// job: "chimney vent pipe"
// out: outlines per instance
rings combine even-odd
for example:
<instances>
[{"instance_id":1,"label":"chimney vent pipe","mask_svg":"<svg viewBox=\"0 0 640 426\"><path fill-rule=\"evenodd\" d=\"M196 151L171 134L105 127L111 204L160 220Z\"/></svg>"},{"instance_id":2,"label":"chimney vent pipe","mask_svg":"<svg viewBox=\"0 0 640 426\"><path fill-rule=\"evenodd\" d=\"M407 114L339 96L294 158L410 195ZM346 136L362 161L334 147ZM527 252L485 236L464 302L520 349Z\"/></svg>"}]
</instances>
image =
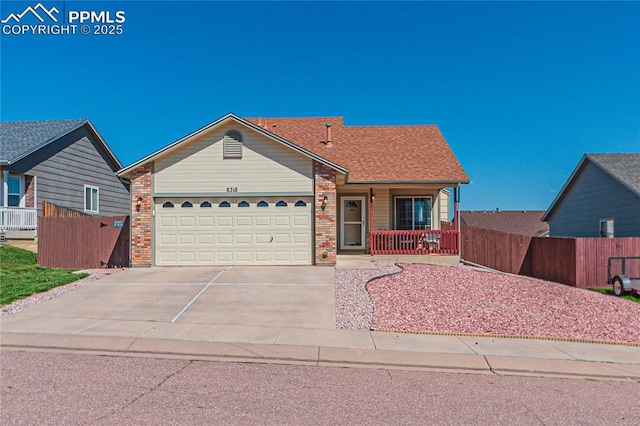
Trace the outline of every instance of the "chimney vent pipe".
<instances>
[{"instance_id":1,"label":"chimney vent pipe","mask_svg":"<svg viewBox=\"0 0 640 426\"><path fill-rule=\"evenodd\" d=\"M331 128L332 124L331 123L327 123L326 126L326 146L330 147L331 145L332 147L331 132Z\"/></svg>"}]
</instances>

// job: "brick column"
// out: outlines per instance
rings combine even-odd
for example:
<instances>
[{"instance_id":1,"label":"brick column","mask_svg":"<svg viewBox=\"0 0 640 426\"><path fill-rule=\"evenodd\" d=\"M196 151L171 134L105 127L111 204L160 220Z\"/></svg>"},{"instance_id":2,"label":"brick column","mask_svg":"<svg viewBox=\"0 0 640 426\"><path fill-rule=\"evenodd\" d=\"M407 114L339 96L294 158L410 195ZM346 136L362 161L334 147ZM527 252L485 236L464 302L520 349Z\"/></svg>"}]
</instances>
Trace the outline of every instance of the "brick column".
<instances>
[{"instance_id":1,"label":"brick column","mask_svg":"<svg viewBox=\"0 0 640 426\"><path fill-rule=\"evenodd\" d=\"M35 184L34 177L26 175L25 178L25 208L32 208L37 207L35 204Z\"/></svg>"},{"instance_id":2,"label":"brick column","mask_svg":"<svg viewBox=\"0 0 640 426\"><path fill-rule=\"evenodd\" d=\"M317 265L334 265L336 262L337 246L337 205L336 182L336 174L334 170L324 165L314 162L314 182L315 204L315 261ZM327 196L327 202L323 210L323 198Z\"/></svg>"},{"instance_id":3,"label":"brick column","mask_svg":"<svg viewBox=\"0 0 640 426\"><path fill-rule=\"evenodd\" d=\"M151 266L152 260L151 246L152 204L152 181L151 162L136 169L132 172L131 183L131 190L130 194L131 198L131 260L132 266ZM139 198L142 198L139 208L137 205Z\"/></svg>"}]
</instances>

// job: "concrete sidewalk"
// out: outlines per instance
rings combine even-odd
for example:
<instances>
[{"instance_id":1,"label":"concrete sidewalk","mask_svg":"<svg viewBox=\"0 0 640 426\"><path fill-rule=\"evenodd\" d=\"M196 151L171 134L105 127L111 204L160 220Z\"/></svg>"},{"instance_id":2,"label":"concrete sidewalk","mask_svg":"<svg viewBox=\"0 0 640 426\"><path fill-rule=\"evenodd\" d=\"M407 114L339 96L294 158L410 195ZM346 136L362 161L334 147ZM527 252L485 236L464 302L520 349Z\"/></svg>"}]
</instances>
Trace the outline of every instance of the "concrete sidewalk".
<instances>
[{"instance_id":1,"label":"concrete sidewalk","mask_svg":"<svg viewBox=\"0 0 640 426\"><path fill-rule=\"evenodd\" d=\"M0 349L5 350L36 350L75 351L130 356L171 357L248 362L266 362L483 373L583 377L640 380L640 347L538 340L391 333L363 331L336 330L334 268L296 267L179 267L124 270L15 314L0 317Z\"/></svg>"},{"instance_id":2,"label":"concrete sidewalk","mask_svg":"<svg viewBox=\"0 0 640 426\"><path fill-rule=\"evenodd\" d=\"M248 362L343 366L459 372L482 374L553 376L640 380L640 347L629 346L499 338L419 335L379 332L276 327L185 324L132 321L55 319L45 328L41 322L13 321L11 317L2 317L2 329L12 329L0 333L2 350L46 350L83 352L125 356L171 357L239 362Z\"/></svg>"}]
</instances>

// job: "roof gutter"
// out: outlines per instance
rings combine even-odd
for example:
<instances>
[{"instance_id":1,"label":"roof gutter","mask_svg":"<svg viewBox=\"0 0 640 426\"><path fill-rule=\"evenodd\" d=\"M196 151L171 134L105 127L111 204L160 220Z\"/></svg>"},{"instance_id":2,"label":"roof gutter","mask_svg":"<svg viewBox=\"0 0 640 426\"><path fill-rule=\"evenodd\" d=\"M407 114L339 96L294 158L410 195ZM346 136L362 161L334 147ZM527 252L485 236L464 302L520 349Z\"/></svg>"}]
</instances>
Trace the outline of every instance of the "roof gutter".
<instances>
[{"instance_id":1,"label":"roof gutter","mask_svg":"<svg viewBox=\"0 0 640 426\"><path fill-rule=\"evenodd\" d=\"M382 181L347 181L347 183L352 184L444 184L448 185L459 184L467 184L471 182L468 180L464 181L458 180L449 180L427 181L413 181L391 180L386 180Z\"/></svg>"}]
</instances>

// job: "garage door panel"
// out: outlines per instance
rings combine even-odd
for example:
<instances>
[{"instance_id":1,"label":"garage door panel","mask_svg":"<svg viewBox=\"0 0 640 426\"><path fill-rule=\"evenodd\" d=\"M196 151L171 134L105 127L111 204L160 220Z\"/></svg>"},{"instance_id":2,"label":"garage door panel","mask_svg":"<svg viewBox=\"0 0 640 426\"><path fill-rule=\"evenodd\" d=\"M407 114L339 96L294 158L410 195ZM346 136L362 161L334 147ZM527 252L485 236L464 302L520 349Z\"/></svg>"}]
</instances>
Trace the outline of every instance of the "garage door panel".
<instances>
[{"instance_id":1,"label":"garage door panel","mask_svg":"<svg viewBox=\"0 0 640 426\"><path fill-rule=\"evenodd\" d=\"M312 210L313 200L309 197L304 198L306 205L294 206L300 198L286 197L272 197L256 198L246 197L249 207L238 207L239 199L212 199L196 198L156 199L155 246L155 264L160 265L217 265L250 264L266 265L273 264L312 264ZM164 201L171 201L175 207L171 208L162 208ZM203 208L199 207L204 200L210 202L212 207ZM218 207L221 201L228 201L232 207ZM279 200L285 201L287 206L276 207ZM189 201L194 207L181 207L185 201ZM267 201L257 208L258 201Z\"/></svg>"},{"instance_id":2,"label":"garage door panel","mask_svg":"<svg viewBox=\"0 0 640 426\"><path fill-rule=\"evenodd\" d=\"M182 216L184 217L180 217L178 222L180 226L181 229L188 227L192 228L196 226L195 225L196 221L194 216Z\"/></svg>"},{"instance_id":3,"label":"garage door panel","mask_svg":"<svg viewBox=\"0 0 640 426\"><path fill-rule=\"evenodd\" d=\"M214 252L212 251L202 251L202 250L198 252L198 263L201 264L211 264L213 263L215 258L214 256Z\"/></svg>"},{"instance_id":4,"label":"garage door panel","mask_svg":"<svg viewBox=\"0 0 640 426\"><path fill-rule=\"evenodd\" d=\"M212 234L206 234L200 233L202 234L198 234L198 244L201 245L213 245L214 241L214 235Z\"/></svg>"},{"instance_id":5,"label":"garage door panel","mask_svg":"<svg viewBox=\"0 0 640 426\"><path fill-rule=\"evenodd\" d=\"M252 235L254 234L246 233L240 233L236 234L236 244L241 245L252 245Z\"/></svg>"},{"instance_id":6,"label":"garage door panel","mask_svg":"<svg viewBox=\"0 0 640 426\"><path fill-rule=\"evenodd\" d=\"M181 251L180 250L179 255L180 262L185 263L194 264L195 262L195 252L191 251Z\"/></svg>"},{"instance_id":7,"label":"garage door panel","mask_svg":"<svg viewBox=\"0 0 640 426\"><path fill-rule=\"evenodd\" d=\"M196 235L192 234L183 233L179 235L180 246L181 245L191 245L191 246L195 245Z\"/></svg>"},{"instance_id":8,"label":"garage door panel","mask_svg":"<svg viewBox=\"0 0 640 426\"><path fill-rule=\"evenodd\" d=\"M293 256L295 261L300 263L304 263L309 262L311 261L309 252L307 251L293 251Z\"/></svg>"},{"instance_id":9,"label":"garage door panel","mask_svg":"<svg viewBox=\"0 0 640 426\"><path fill-rule=\"evenodd\" d=\"M162 216L159 222L159 226L163 227L164 228L176 228L177 224L177 218L174 216Z\"/></svg>"},{"instance_id":10,"label":"garage door panel","mask_svg":"<svg viewBox=\"0 0 640 426\"><path fill-rule=\"evenodd\" d=\"M236 260L239 262L245 263L249 263L251 262L253 257L252 255L252 251L244 251L238 250L236 253Z\"/></svg>"},{"instance_id":11,"label":"garage door panel","mask_svg":"<svg viewBox=\"0 0 640 426\"><path fill-rule=\"evenodd\" d=\"M252 227L252 217L250 216L237 216L236 219L236 226L239 227L245 227L247 228Z\"/></svg>"},{"instance_id":12,"label":"garage door panel","mask_svg":"<svg viewBox=\"0 0 640 426\"><path fill-rule=\"evenodd\" d=\"M198 226L201 227L207 227L212 228L214 224L214 220L213 216L199 216L198 219Z\"/></svg>"},{"instance_id":13,"label":"garage door panel","mask_svg":"<svg viewBox=\"0 0 640 426\"><path fill-rule=\"evenodd\" d=\"M217 244L220 245L233 245L233 234L221 233L217 235Z\"/></svg>"},{"instance_id":14,"label":"garage door panel","mask_svg":"<svg viewBox=\"0 0 640 426\"><path fill-rule=\"evenodd\" d=\"M271 252L269 251L257 251L259 250L255 251L255 258L256 262L267 263L271 261Z\"/></svg>"},{"instance_id":15,"label":"garage door panel","mask_svg":"<svg viewBox=\"0 0 640 426\"><path fill-rule=\"evenodd\" d=\"M276 227L287 226L289 226L290 222L290 216L287 216L279 215L274 217L274 222Z\"/></svg>"},{"instance_id":16,"label":"garage door panel","mask_svg":"<svg viewBox=\"0 0 640 426\"><path fill-rule=\"evenodd\" d=\"M175 264L177 259L177 255L176 252L172 251L162 251L160 254L160 259L163 264Z\"/></svg>"},{"instance_id":17,"label":"garage door panel","mask_svg":"<svg viewBox=\"0 0 640 426\"><path fill-rule=\"evenodd\" d=\"M293 225L297 227L299 226L302 227L308 227L310 223L309 224L310 220L309 217L300 215L295 215L297 216L293 216Z\"/></svg>"},{"instance_id":18,"label":"garage door panel","mask_svg":"<svg viewBox=\"0 0 640 426\"><path fill-rule=\"evenodd\" d=\"M293 243L297 245L300 244L304 245L309 244L310 244L310 239L308 234L296 232L297 233L293 233Z\"/></svg>"},{"instance_id":19,"label":"garage door panel","mask_svg":"<svg viewBox=\"0 0 640 426\"><path fill-rule=\"evenodd\" d=\"M269 216L260 215L255 217L255 226L258 227L271 227L271 217Z\"/></svg>"},{"instance_id":20,"label":"garage door panel","mask_svg":"<svg viewBox=\"0 0 640 426\"><path fill-rule=\"evenodd\" d=\"M176 234L168 233L162 233L159 239L159 243L162 245L173 245L177 244L178 238Z\"/></svg>"},{"instance_id":21,"label":"garage door panel","mask_svg":"<svg viewBox=\"0 0 640 426\"><path fill-rule=\"evenodd\" d=\"M233 217L231 216L222 215L216 217L217 221L217 227L220 228L232 228L233 226Z\"/></svg>"},{"instance_id":22,"label":"garage door panel","mask_svg":"<svg viewBox=\"0 0 640 426\"><path fill-rule=\"evenodd\" d=\"M279 244L289 244L290 242L290 234L284 234L280 233L274 235L274 243Z\"/></svg>"},{"instance_id":23,"label":"garage door panel","mask_svg":"<svg viewBox=\"0 0 640 426\"><path fill-rule=\"evenodd\" d=\"M255 238L256 244L268 244L271 242L272 234L259 233L255 233Z\"/></svg>"},{"instance_id":24,"label":"garage door panel","mask_svg":"<svg viewBox=\"0 0 640 426\"><path fill-rule=\"evenodd\" d=\"M289 262L291 258L291 252L287 250L288 251L280 251L276 250L275 252L274 250L274 260L277 262Z\"/></svg>"}]
</instances>

